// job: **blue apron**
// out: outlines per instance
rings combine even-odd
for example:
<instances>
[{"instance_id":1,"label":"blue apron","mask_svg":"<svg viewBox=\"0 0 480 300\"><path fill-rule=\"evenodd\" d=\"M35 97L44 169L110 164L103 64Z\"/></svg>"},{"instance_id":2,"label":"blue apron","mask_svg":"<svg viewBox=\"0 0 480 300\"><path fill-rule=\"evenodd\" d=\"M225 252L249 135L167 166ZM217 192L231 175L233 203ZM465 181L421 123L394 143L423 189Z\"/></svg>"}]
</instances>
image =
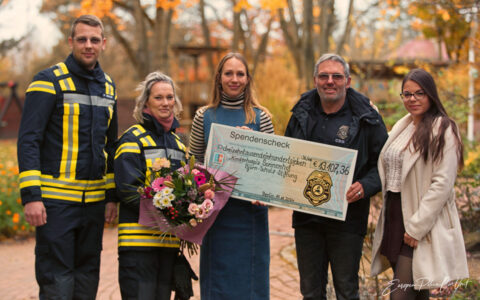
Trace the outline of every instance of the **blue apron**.
<instances>
[{"instance_id":1,"label":"blue apron","mask_svg":"<svg viewBox=\"0 0 480 300\"><path fill-rule=\"evenodd\" d=\"M269 267L270 257L268 223L268 207L257 206L247 201L230 198L203 239L200 256L200 283L202 300L258 300L269 299ZM245 124L245 113L243 109L228 109L221 106L215 109L211 108L204 113L204 128L205 144L208 140L211 124L216 123L232 126L247 126L259 132L260 127L260 110L255 108L256 118L256 123Z\"/></svg>"}]
</instances>

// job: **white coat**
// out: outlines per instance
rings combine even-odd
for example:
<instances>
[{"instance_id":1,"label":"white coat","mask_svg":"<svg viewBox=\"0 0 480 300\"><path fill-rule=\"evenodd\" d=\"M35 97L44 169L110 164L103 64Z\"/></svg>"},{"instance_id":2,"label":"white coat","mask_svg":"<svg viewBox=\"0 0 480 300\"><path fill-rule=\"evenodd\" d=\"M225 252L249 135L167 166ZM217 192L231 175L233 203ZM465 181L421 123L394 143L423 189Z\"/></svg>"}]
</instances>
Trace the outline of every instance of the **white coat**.
<instances>
[{"instance_id":1,"label":"white coat","mask_svg":"<svg viewBox=\"0 0 480 300\"><path fill-rule=\"evenodd\" d=\"M403 160L401 180L401 195L402 213L406 232L418 241L418 247L414 249L412 266L413 272L414 288L418 290L436 288L443 286L453 280L469 278L465 248L458 214L455 203L454 185L456 177L458 164L457 151L453 132L450 127L445 133L445 145L443 151L443 160L433 163L431 156L425 161L418 151L414 153L406 150ZM375 276L390 267L388 260L379 252L384 230L385 210L385 169L382 159L385 150L398 135L413 121L409 113L397 122L392 129L379 157L378 164L379 174L381 179L384 204L375 230L372 253L371 275ZM434 122L434 135L438 130L439 122Z\"/></svg>"}]
</instances>

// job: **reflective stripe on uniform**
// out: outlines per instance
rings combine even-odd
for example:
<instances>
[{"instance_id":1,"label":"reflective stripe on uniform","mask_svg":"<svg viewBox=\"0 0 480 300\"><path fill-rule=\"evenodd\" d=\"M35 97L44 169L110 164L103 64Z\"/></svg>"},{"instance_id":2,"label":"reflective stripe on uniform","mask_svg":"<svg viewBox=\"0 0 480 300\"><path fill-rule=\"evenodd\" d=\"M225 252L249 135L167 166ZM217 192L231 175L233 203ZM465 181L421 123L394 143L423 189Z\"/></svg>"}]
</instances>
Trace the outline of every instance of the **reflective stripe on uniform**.
<instances>
[{"instance_id":1,"label":"reflective stripe on uniform","mask_svg":"<svg viewBox=\"0 0 480 300\"><path fill-rule=\"evenodd\" d=\"M80 107L78 103L73 104L64 104L63 129L63 136L62 159L59 170L61 174L65 174L65 177L70 178L75 178L75 173L78 155L78 139L79 123Z\"/></svg>"},{"instance_id":2,"label":"reflective stripe on uniform","mask_svg":"<svg viewBox=\"0 0 480 300\"><path fill-rule=\"evenodd\" d=\"M85 191L87 192L72 190L68 190L54 187L42 186L41 188L42 198L46 198L60 200L76 202L82 202L83 198L83 194L85 194L85 203L97 202L105 200L105 190L91 191Z\"/></svg>"},{"instance_id":3,"label":"reflective stripe on uniform","mask_svg":"<svg viewBox=\"0 0 480 300\"><path fill-rule=\"evenodd\" d=\"M67 104L75 104L75 103L92 106L103 107L111 107L113 106L115 101L110 99L105 98L98 96L92 96L73 93L64 93L64 103Z\"/></svg>"},{"instance_id":4,"label":"reflective stripe on uniform","mask_svg":"<svg viewBox=\"0 0 480 300\"><path fill-rule=\"evenodd\" d=\"M46 81L33 81L29 86L27 89L26 93L35 91L42 92L50 93L55 95L56 93L53 83Z\"/></svg>"},{"instance_id":5,"label":"reflective stripe on uniform","mask_svg":"<svg viewBox=\"0 0 480 300\"><path fill-rule=\"evenodd\" d=\"M176 134L173 132L171 133L175 136L177 145L179 148L185 152L186 152L186 147L181 141L180 137Z\"/></svg>"},{"instance_id":6,"label":"reflective stripe on uniform","mask_svg":"<svg viewBox=\"0 0 480 300\"><path fill-rule=\"evenodd\" d=\"M61 88L62 91L76 91L76 88L74 83L71 77L70 77L63 79L59 80L59 84Z\"/></svg>"},{"instance_id":7,"label":"reflective stripe on uniform","mask_svg":"<svg viewBox=\"0 0 480 300\"><path fill-rule=\"evenodd\" d=\"M55 178L51 175L41 175L41 186L47 186L81 191L88 190L86 191L105 189L107 184L109 173L106 179L92 180L77 180L73 178L66 178L62 177L58 178Z\"/></svg>"},{"instance_id":8,"label":"reflective stripe on uniform","mask_svg":"<svg viewBox=\"0 0 480 300\"><path fill-rule=\"evenodd\" d=\"M180 244L180 240L176 237L169 234L164 234L160 231L145 226L138 223L120 223L118 227L119 240L118 241L118 246L129 246L152 247L168 247L177 248Z\"/></svg>"},{"instance_id":9,"label":"reflective stripe on uniform","mask_svg":"<svg viewBox=\"0 0 480 300\"><path fill-rule=\"evenodd\" d=\"M113 189L115 188L114 173L107 173L106 176L106 183L105 188L108 189Z\"/></svg>"},{"instance_id":10,"label":"reflective stripe on uniform","mask_svg":"<svg viewBox=\"0 0 480 300\"><path fill-rule=\"evenodd\" d=\"M58 67L52 72L58 77L64 75L69 74L69 72L64 62L61 62L56 65Z\"/></svg>"},{"instance_id":11,"label":"reflective stripe on uniform","mask_svg":"<svg viewBox=\"0 0 480 300\"><path fill-rule=\"evenodd\" d=\"M141 151L137 143L133 142L128 142L130 143L124 143L120 145L116 151L115 158L116 160L121 154L126 153L133 153L140 154L141 152Z\"/></svg>"},{"instance_id":12,"label":"reflective stripe on uniform","mask_svg":"<svg viewBox=\"0 0 480 300\"><path fill-rule=\"evenodd\" d=\"M20 186L19 184L20 189L32 186L40 186L41 184L40 178L41 174L42 173L38 170L31 170L27 171L22 171L19 175Z\"/></svg>"},{"instance_id":13,"label":"reflective stripe on uniform","mask_svg":"<svg viewBox=\"0 0 480 300\"><path fill-rule=\"evenodd\" d=\"M163 149L145 149L144 151L146 160L150 160L155 161L156 158L166 158L176 160L182 160L184 157L184 152L174 149Z\"/></svg>"}]
</instances>

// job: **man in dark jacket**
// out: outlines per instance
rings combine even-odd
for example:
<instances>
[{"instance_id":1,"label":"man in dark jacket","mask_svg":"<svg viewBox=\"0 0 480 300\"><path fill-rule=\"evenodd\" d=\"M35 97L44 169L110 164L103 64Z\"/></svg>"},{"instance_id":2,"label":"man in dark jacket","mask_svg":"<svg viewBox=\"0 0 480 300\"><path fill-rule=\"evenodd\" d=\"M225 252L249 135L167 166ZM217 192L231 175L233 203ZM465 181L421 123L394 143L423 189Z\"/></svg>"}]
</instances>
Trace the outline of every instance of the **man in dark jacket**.
<instances>
[{"instance_id":1,"label":"man in dark jacket","mask_svg":"<svg viewBox=\"0 0 480 300\"><path fill-rule=\"evenodd\" d=\"M326 286L328 282L328 267L330 263L337 299L359 299L358 274L362 248L368 220L370 197L380 191L381 185L377 169L377 160L382 147L387 138L386 128L380 115L370 104L370 100L350 87L349 67L343 58L335 54L325 54L315 63L314 80L316 88L303 94L292 110L292 114L284 136L358 150L352 184L347 191L345 200L349 203L345 222L299 212L293 212L293 226L295 230L295 236L301 291L304 299L326 299Z\"/></svg>"},{"instance_id":2,"label":"man in dark jacket","mask_svg":"<svg viewBox=\"0 0 480 300\"><path fill-rule=\"evenodd\" d=\"M116 89L112 80L100 67L97 60L106 43L101 22L96 16L84 15L75 20L68 40L72 52L65 61L38 73L28 88L18 138L18 154L21 197L27 222L36 228L35 267L40 299L95 299L99 280L100 259L104 222L112 222L116 217L115 188L113 177L114 145L117 135Z\"/></svg>"}]
</instances>

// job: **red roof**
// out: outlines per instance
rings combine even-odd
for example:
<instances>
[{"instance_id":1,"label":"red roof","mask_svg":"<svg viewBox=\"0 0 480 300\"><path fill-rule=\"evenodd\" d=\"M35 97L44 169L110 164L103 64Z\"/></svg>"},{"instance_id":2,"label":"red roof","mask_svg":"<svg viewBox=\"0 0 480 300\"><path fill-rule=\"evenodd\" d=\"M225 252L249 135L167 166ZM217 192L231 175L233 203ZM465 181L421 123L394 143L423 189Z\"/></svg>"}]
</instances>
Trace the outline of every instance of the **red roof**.
<instances>
[{"instance_id":1,"label":"red roof","mask_svg":"<svg viewBox=\"0 0 480 300\"><path fill-rule=\"evenodd\" d=\"M441 44L441 59L439 59L439 46L436 41L428 40L410 40L402 45L393 52L386 57L389 59L393 59L414 60L418 59L432 61L448 61L447 51L444 43Z\"/></svg>"}]
</instances>

